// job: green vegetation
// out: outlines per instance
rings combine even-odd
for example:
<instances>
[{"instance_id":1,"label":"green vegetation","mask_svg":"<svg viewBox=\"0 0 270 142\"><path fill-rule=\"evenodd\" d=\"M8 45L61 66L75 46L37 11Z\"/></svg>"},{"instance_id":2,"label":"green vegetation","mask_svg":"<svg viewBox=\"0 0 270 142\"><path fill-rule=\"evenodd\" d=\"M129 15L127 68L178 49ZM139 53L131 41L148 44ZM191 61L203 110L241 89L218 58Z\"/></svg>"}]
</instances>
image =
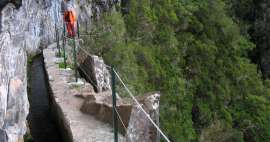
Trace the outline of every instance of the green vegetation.
<instances>
[{"instance_id":1,"label":"green vegetation","mask_svg":"<svg viewBox=\"0 0 270 142\"><path fill-rule=\"evenodd\" d=\"M65 68L65 66L64 62L62 62L58 64L59 66L59 68Z\"/></svg>"},{"instance_id":2,"label":"green vegetation","mask_svg":"<svg viewBox=\"0 0 270 142\"><path fill-rule=\"evenodd\" d=\"M28 134L24 135L24 141L27 142L34 142L33 137L32 138L31 134L27 133Z\"/></svg>"},{"instance_id":3,"label":"green vegetation","mask_svg":"<svg viewBox=\"0 0 270 142\"><path fill-rule=\"evenodd\" d=\"M63 53L62 52L58 53L60 52L56 52L55 55L57 57L63 57Z\"/></svg>"},{"instance_id":4,"label":"green vegetation","mask_svg":"<svg viewBox=\"0 0 270 142\"><path fill-rule=\"evenodd\" d=\"M130 0L131 9L128 15L123 16L118 12L105 13L102 17L91 30L91 36L85 38L84 43L87 50L104 58L107 64L114 65L125 81L133 92L138 95L157 90L162 92L161 105L161 127L173 142L186 142L191 141L210 142L214 141L227 142L262 142L269 141L270 137L270 94L269 89L270 85L268 80L262 80L262 75L256 64L251 63L248 54L255 49L255 45L249 38L249 34L247 30L248 25L246 21L237 22L237 18L234 5L238 1L220 0ZM242 5L241 2L246 3L242 0L237 4Z\"/></svg>"},{"instance_id":5,"label":"green vegetation","mask_svg":"<svg viewBox=\"0 0 270 142\"><path fill-rule=\"evenodd\" d=\"M251 52L249 53L252 61L257 64L258 64L258 70L259 68L262 72L264 80L265 79L270 78L270 66L269 68L270 60L270 50L269 45L270 47L270 41L269 43L270 38L269 34L270 28L269 24L270 22L270 13L269 9L270 5L270 1L266 1L257 0L259 1L251 0L225 0L231 5L227 8L231 9L230 15L234 18L235 22L239 24L241 28L241 33L251 40L253 42L256 44L256 48Z\"/></svg>"},{"instance_id":6,"label":"green vegetation","mask_svg":"<svg viewBox=\"0 0 270 142\"><path fill-rule=\"evenodd\" d=\"M58 63L59 68L64 69L65 67L65 66L64 62L59 62L61 63ZM66 63L66 68L74 69L73 65L71 65Z\"/></svg>"},{"instance_id":7,"label":"green vegetation","mask_svg":"<svg viewBox=\"0 0 270 142\"><path fill-rule=\"evenodd\" d=\"M59 58L64 58L64 53L62 49L61 48L60 52L56 51L58 52L55 52L55 56ZM67 57L65 58L68 58L67 55L68 57L67 52L65 56Z\"/></svg>"},{"instance_id":8,"label":"green vegetation","mask_svg":"<svg viewBox=\"0 0 270 142\"><path fill-rule=\"evenodd\" d=\"M61 49L60 53L60 55L58 51L57 53L56 51L55 56L59 58L63 58L64 59L64 53ZM64 69L65 68L65 64L64 61L63 62L57 63L59 68ZM67 63L66 64L66 68L70 68L73 69L73 65L71 65ZM65 59L66 57L66 61L68 57L66 56L68 56L66 52Z\"/></svg>"}]
</instances>

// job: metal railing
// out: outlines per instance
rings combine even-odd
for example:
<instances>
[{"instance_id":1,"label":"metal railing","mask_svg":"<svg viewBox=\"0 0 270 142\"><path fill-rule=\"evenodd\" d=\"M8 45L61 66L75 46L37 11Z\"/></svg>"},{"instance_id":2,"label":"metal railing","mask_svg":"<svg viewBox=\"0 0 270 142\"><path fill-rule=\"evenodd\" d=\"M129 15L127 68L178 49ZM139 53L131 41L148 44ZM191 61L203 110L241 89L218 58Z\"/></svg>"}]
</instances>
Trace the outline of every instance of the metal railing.
<instances>
[{"instance_id":1,"label":"metal railing","mask_svg":"<svg viewBox=\"0 0 270 142\"><path fill-rule=\"evenodd\" d=\"M133 102L135 102L135 103L138 107L143 113L146 117L157 130L157 133L161 134L165 141L170 142L169 138L165 135L159 127L150 116L143 108L142 106L131 91L130 90L124 82L120 76L112 66L111 70L112 86L112 90L113 108L113 112L117 114L117 118L115 115L113 115L114 119L115 122L116 120L116 124L114 126L114 130L117 131L118 131L117 123L118 117L121 122L123 126L126 130L127 127L124 124L118 111L117 110L116 104L114 104L116 101L115 83L117 78L118 79L120 83L124 88L129 96L130 97L131 97ZM116 133L115 137L118 137ZM118 139L116 138L115 138L116 140Z\"/></svg>"}]
</instances>

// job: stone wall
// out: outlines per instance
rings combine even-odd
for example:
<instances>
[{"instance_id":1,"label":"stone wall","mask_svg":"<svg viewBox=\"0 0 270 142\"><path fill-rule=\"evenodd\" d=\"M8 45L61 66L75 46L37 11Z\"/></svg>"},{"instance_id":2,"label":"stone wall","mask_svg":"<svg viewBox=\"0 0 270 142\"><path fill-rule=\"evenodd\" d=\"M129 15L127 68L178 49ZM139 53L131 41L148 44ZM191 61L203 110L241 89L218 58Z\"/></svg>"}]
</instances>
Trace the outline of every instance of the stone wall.
<instances>
[{"instance_id":1,"label":"stone wall","mask_svg":"<svg viewBox=\"0 0 270 142\"><path fill-rule=\"evenodd\" d=\"M102 92L104 93L92 94L86 97L82 106L81 109L82 112L96 117L98 120L111 124L112 127L113 120L113 116L112 97L110 92ZM126 131L125 128L126 127L128 127L129 122L132 108L132 104L130 100L124 99L118 99L116 108L125 126L124 128L124 126L120 123L121 121L118 117L118 127L120 132L125 135Z\"/></svg>"},{"instance_id":2,"label":"stone wall","mask_svg":"<svg viewBox=\"0 0 270 142\"><path fill-rule=\"evenodd\" d=\"M125 98L124 99L118 98L116 108L122 120L118 119L118 124L119 132L126 136L125 142L160 142L160 136L153 124L150 121L145 114L132 100ZM107 123L112 124L113 117L111 96L103 93L97 94L92 94L86 97L84 103L81 108L81 111L85 113L96 117L97 119ZM160 92L153 92L155 93L150 93L143 96L137 98L139 102L148 115L152 118L157 125L159 125L159 106ZM125 128L122 124L121 120L123 121Z\"/></svg>"}]
</instances>

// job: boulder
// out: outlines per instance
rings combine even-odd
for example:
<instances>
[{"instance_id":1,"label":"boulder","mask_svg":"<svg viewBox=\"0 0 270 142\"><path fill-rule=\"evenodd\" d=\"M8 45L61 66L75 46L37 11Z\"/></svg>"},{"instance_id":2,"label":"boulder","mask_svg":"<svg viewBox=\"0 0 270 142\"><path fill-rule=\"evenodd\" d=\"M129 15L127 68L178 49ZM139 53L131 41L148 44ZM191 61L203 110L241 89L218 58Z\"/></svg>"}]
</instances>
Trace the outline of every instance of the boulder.
<instances>
[{"instance_id":1,"label":"boulder","mask_svg":"<svg viewBox=\"0 0 270 142\"><path fill-rule=\"evenodd\" d=\"M86 54L85 50L79 49L77 59L78 57L78 64L80 72L84 75L88 82L90 82L94 87L96 92L101 92L106 91L111 89L110 84L110 75L108 70L105 64L104 63L103 59L97 56L93 55Z\"/></svg>"},{"instance_id":2,"label":"boulder","mask_svg":"<svg viewBox=\"0 0 270 142\"><path fill-rule=\"evenodd\" d=\"M126 135L126 142L156 142L160 141L160 137L155 128L150 121L137 105L133 104L131 100L123 98L117 98L117 111L121 118L121 121L118 117L118 126L119 130L122 134ZM101 121L108 123L112 125L113 121L113 111L112 106L111 95L100 93L102 94L96 94L90 97L90 96L86 98L81 108L81 112L92 115ZM159 105L160 93L156 92L154 93L150 93L143 96L137 97L137 100L142 104L143 108L156 124L159 125ZM125 126L124 128L123 123Z\"/></svg>"},{"instance_id":3,"label":"boulder","mask_svg":"<svg viewBox=\"0 0 270 142\"><path fill-rule=\"evenodd\" d=\"M81 110L82 112L92 115L96 116L99 112L101 108L101 105L103 104L98 103L94 100L90 100L86 102L82 105Z\"/></svg>"},{"instance_id":4,"label":"boulder","mask_svg":"<svg viewBox=\"0 0 270 142\"><path fill-rule=\"evenodd\" d=\"M132 112L130 118L127 132L126 137L126 141L129 142L156 142L160 141L159 134L158 134L156 129L140 108L138 105L134 105L132 109ZM149 115L156 124L159 125L159 106L160 94L158 93L151 93L138 99L139 101L143 107L143 108Z\"/></svg>"},{"instance_id":5,"label":"boulder","mask_svg":"<svg viewBox=\"0 0 270 142\"><path fill-rule=\"evenodd\" d=\"M99 120L108 123L112 125L113 123L113 110L112 105L111 96L99 94L96 94L96 97L89 97L86 99L85 100L81 108L81 111L84 113L89 114L94 116ZM130 102L126 100L121 100L121 99L117 101L117 108L116 108L125 126L123 126L120 119L118 117L118 125L119 131L123 134L125 134L126 131L125 128L128 127L130 115L131 114L132 106Z\"/></svg>"}]
</instances>

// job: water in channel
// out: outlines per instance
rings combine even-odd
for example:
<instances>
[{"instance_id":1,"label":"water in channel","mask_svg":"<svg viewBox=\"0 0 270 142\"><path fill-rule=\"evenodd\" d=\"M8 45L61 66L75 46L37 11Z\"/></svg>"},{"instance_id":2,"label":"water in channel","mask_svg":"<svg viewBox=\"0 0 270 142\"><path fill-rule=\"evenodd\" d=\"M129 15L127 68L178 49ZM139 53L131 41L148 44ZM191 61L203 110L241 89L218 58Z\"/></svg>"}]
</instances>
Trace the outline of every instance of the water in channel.
<instances>
[{"instance_id":1,"label":"water in channel","mask_svg":"<svg viewBox=\"0 0 270 142\"><path fill-rule=\"evenodd\" d=\"M56 124L56 120L53 117L51 110L52 109L50 103L48 87L47 80L44 68L44 63L42 54L37 56L32 59L32 63L29 68L30 79L29 84L30 86L29 91L29 95L30 108L28 118L27 118L31 134L33 138L34 142L62 142L61 133L60 135L60 130Z\"/></svg>"}]
</instances>

